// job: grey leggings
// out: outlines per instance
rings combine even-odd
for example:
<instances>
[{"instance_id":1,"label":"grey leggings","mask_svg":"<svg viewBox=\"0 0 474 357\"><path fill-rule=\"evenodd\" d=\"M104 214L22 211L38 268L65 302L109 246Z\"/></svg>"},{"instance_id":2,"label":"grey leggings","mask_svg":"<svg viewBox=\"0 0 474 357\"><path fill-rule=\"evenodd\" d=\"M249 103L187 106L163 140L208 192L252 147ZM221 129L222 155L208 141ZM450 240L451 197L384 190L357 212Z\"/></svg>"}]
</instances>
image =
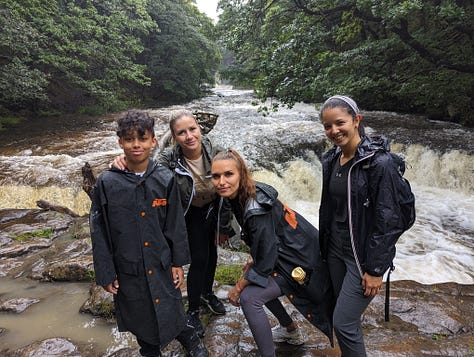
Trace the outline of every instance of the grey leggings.
<instances>
[{"instance_id":1,"label":"grey leggings","mask_svg":"<svg viewBox=\"0 0 474 357\"><path fill-rule=\"evenodd\" d=\"M278 320L281 326L287 326L291 324L292 320L279 300L278 297L282 295L281 289L273 278L274 277L268 277L268 286L264 288L253 284L246 286L240 295L240 304L260 353L262 357L275 357L275 349L273 341L270 323L263 306L264 304Z\"/></svg>"},{"instance_id":2,"label":"grey leggings","mask_svg":"<svg viewBox=\"0 0 474 357\"><path fill-rule=\"evenodd\" d=\"M349 237L337 237L331 242L328 254L328 263L330 275L335 293L337 299L333 317L334 328L336 335L343 357L364 357L366 354L362 331L361 320L361 316L373 298L364 296L361 281L361 277L357 268L351 247Z\"/></svg>"}]
</instances>

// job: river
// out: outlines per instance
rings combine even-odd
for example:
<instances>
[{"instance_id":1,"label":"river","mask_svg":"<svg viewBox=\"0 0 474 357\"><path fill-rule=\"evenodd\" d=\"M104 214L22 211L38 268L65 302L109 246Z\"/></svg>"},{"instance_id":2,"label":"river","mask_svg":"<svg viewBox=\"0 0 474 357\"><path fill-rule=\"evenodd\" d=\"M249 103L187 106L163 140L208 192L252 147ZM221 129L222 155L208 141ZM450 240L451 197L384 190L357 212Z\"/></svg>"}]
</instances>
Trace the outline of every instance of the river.
<instances>
[{"instance_id":1,"label":"river","mask_svg":"<svg viewBox=\"0 0 474 357\"><path fill-rule=\"evenodd\" d=\"M393 141L391 149L404 155L407 162L406 176L410 181L416 197L417 220L413 228L402 236L397 244L396 269L392 275L393 280L409 279L427 284L451 281L464 284L474 284L474 130L450 123L430 121L423 117L385 112L363 112L367 132L383 133ZM280 192L280 198L317 226L321 184L321 168L318 155L329 147L315 105L299 103L292 108L281 109L277 112L261 112L251 92L222 87L214 89L214 94L179 107L219 114L219 120L209 136L223 146L235 148L245 156L257 179L272 184ZM121 152L114 130L115 114L92 119L83 117L43 119L18 125L0 134L0 208L33 208L39 199L66 206L82 215L88 212L90 200L82 190L81 168L88 161L98 174ZM89 333L99 339L105 334L104 350L116 350L123 341L119 343L114 329L88 317L74 320L75 329L93 328L80 339L86 342L94 339ZM0 294L8 296L25 287L28 283L2 280ZM12 347L24 345L28 339L20 333L8 339L8 345ZM77 284L73 288L82 293L75 294L77 309L84 299L85 285ZM149 109L158 118L164 118L170 110L178 107ZM159 136L165 131L167 126L165 120L158 120L156 127ZM36 322L46 318L32 306L31 313ZM50 299L49 312L54 310L53 306L65 302ZM0 327L16 322L6 321L4 316L0 315ZM64 289L64 285L51 284L48 289ZM72 331L64 335L77 336L78 331ZM43 294L46 288L34 285ZM28 340L40 339L35 335ZM270 108L273 103L269 101L266 105ZM59 315L68 316L60 310Z\"/></svg>"}]
</instances>

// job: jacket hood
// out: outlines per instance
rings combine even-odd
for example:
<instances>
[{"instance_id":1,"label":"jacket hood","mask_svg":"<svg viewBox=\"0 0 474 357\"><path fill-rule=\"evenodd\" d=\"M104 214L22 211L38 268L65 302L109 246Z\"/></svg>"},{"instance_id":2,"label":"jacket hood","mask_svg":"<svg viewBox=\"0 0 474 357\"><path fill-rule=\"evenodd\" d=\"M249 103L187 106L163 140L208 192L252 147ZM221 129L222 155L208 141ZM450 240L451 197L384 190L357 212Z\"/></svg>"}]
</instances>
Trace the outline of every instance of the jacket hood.
<instances>
[{"instance_id":1,"label":"jacket hood","mask_svg":"<svg viewBox=\"0 0 474 357\"><path fill-rule=\"evenodd\" d=\"M364 156L368 153L381 150L386 151L390 151L390 147L389 140L385 136L381 135L374 135L372 136L363 136L357 150L360 157Z\"/></svg>"},{"instance_id":2,"label":"jacket hood","mask_svg":"<svg viewBox=\"0 0 474 357\"><path fill-rule=\"evenodd\" d=\"M244 222L251 216L264 214L271 210L278 196L278 192L271 186L267 184L261 182L255 181L256 191L256 199L249 199L246 205L243 218Z\"/></svg>"},{"instance_id":3,"label":"jacket hood","mask_svg":"<svg viewBox=\"0 0 474 357\"><path fill-rule=\"evenodd\" d=\"M274 201L278 198L278 193L275 188L265 183L261 182L255 181L256 189L256 201L261 205L268 206L272 206Z\"/></svg>"},{"instance_id":4,"label":"jacket hood","mask_svg":"<svg viewBox=\"0 0 474 357\"><path fill-rule=\"evenodd\" d=\"M381 135L372 135L370 136L364 135L361 140L358 146L356 155L357 160L371 154L375 151L390 151L390 147L389 140L385 136ZM323 159L334 156L340 153L341 149L339 147L335 146L322 155Z\"/></svg>"}]
</instances>

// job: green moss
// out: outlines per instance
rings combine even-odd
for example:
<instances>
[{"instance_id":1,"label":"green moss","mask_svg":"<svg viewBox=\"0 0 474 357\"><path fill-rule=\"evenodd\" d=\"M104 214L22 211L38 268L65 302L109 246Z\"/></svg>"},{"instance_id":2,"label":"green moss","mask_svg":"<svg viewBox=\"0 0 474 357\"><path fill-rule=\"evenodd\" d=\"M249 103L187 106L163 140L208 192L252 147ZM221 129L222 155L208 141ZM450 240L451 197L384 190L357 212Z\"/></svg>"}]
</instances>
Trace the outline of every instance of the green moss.
<instances>
[{"instance_id":1,"label":"green moss","mask_svg":"<svg viewBox=\"0 0 474 357\"><path fill-rule=\"evenodd\" d=\"M5 125L7 126L16 125L26 119L22 117L0 117L0 131L5 130Z\"/></svg>"},{"instance_id":2,"label":"green moss","mask_svg":"<svg viewBox=\"0 0 474 357\"><path fill-rule=\"evenodd\" d=\"M228 285L232 285L236 284L237 280L241 277L242 273L242 266L236 265L232 265L228 266L218 266L216 270L215 276L215 280L222 284Z\"/></svg>"},{"instance_id":3,"label":"green moss","mask_svg":"<svg viewBox=\"0 0 474 357\"><path fill-rule=\"evenodd\" d=\"M45 238L51 238L55 231L51 228L47 228L49 229L44 229L26 233L20 235L13 238L13 240L17 241L22 242L34 237Z\"/></svg>"},{"instance_id":4,"label":"green moss","mask_svg":"<svg viewBox=\"0 0 474 357\"><path fill-rule=\"evenodd\" d=\"M95 275L95 271L93 270L88 270L86 274L88 279L92 281L95 281L96 277Z\"/></svg>"},{"instance_id":5,"label":"green moss","mask_svg":"<svg viewBox=\"0 0 474 357\"><path fill-rule=\"evenodd\" d=\"M114 316L114 307L113 303L105 302L107 301L102 301L99 306L99 314L104 317L106 318L110 318Z\"/></svg>"},{"instance_id":6,"label":"green moss","mask_svg":"<svg viewBox=\"0 0 474 357\"><path fill-rule=\"evenodd\" d=\"M448 336L441 334L433 334L432 337L433 340L438 341L445 339Z\"/></svg>"}]
</instances>

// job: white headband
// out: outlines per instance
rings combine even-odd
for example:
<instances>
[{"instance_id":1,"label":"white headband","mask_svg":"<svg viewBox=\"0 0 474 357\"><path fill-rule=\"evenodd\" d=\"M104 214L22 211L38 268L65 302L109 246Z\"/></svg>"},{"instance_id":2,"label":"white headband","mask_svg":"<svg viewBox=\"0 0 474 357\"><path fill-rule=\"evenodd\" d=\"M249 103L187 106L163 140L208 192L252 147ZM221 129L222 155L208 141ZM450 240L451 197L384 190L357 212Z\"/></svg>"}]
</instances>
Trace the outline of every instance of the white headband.
<instances>
[{"instance_id":1,"label":"white headband","mask_svg":"<svg viewBox=\"0 0 474 357\"><path fill-rule=\"evenodd\" d=\"M343 101L351 107L355 114L359 114L360 112L358 107L355 101L351 98L347 96L339 95L335 95L327 99L323 105L325 104L332 99L339 99Z\"/></svg>"}]
</instances>

